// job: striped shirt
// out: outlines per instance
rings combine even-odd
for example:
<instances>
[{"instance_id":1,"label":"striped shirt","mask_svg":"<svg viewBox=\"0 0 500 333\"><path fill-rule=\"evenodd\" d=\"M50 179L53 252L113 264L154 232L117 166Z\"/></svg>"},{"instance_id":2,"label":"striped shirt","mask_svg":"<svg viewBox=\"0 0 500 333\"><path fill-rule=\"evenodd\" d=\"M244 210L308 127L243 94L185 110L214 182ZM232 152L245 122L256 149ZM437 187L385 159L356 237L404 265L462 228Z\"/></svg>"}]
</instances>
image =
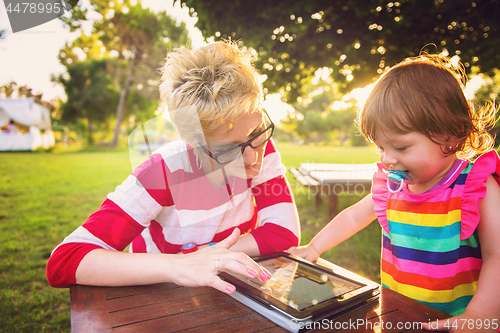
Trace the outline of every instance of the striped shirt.
<instances>
[{"instance_id":1,"label":"striped shirt","mask_svg":"<svg viewBox=\"0 0 500 333\"><path fill-rule=\"evenodd\" d=\"M481 253L477 231L480 215L478 210L479 200L484 198L486 194L485 183L491 173L497 181L500 170L498 154L493 150L479 157L474 163L464 161L454 176L438 188L422 194L411 194L406 186L399 193L392 193L387 190L386 177L382 171L382 165L378 164L379 170L374 176L372 193L375 204L375 212L383 230L381 274L383 285L404 295L422 302L453 316L463 313L475 293L482 264Z\"/></svg>"},{"instance_id":2,"label":"striped shirt","mask_svg":"<svg viewBox=\"0 0 500 333\"><path fill-rule=\"evenodd\" d=\"M131 243L131 252L156 253L178 253L183 244L194 242L200 245L221 241L232 233L235 228L240 228L241 234L252 233L262 256L282 251L299 244L300 230L297 212L287 179L285 175L286 169L274 144L271 139L265 149L261 173L251 179L229 176L226 186L219 189L212 185L203 171L196 167L196 158L191 147L180 141L170 143L153 153L148 160L137 167L131 175L108 196L99 209L61 243L53 252L47 266L47 275L50 285L57 287L66 287L75 283L75 273L79 263L88 252L98 248L122 251ZM222 177L222 169L214 171Z\"/></svg>"}]
</instances>

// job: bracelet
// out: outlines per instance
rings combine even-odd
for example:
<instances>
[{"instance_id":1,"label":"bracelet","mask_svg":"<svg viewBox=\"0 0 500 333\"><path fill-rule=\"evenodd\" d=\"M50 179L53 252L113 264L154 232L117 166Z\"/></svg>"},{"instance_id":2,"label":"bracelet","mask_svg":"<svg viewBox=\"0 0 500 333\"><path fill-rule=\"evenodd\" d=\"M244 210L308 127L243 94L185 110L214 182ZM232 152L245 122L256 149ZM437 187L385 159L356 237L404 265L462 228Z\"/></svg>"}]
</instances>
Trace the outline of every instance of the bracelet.
<instances>
[{"instance_id":1,"label":"bracelet","mask_svg":"<svg viewBox=\"0 0 500 333\"><path fill-rule=\"evenodd\" d=\"M185 254L196 252L198 248L196 243L191 242L191 243L184 244L181 248L182 253Z\"/></svg>"},{"instance_id":2,"label":"bracelet","mask_svg":"<svg viewBox=\"0 0 500 333\"><path fill-rule=\"evenodd\" d=\"M196 243L192 242L189 243L185 244L181 247L181 250L184 255L185 254L196 252L198 248ZM208 246L212 246L216 244L215 242L213 243L209 243Z\"/></svg>"}]
</instances>

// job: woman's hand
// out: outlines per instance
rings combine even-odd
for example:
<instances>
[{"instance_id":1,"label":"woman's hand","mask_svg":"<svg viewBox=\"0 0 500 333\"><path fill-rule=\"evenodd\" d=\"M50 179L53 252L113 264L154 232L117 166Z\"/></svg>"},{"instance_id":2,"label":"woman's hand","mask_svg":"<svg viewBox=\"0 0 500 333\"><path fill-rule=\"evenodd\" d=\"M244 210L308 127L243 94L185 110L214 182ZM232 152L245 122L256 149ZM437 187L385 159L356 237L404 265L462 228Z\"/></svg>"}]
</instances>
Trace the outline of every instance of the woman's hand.
<instances>
[{"instance_id":1,"label":"woman's hand","mask_svg":"<svg viewBox=\"0 0 500 333\"><path fill-rule=\"evenodd\" d=\"M271 274L242 252L233 252L228 249L238 240L240 233L237 227L231 235L222 241L215 245L201 249L193 253L182 255L176 255L173 260L171 269L176 269L172 272L173 280L178 285L195 287L198 286L209 286L225 293L231 294L235 291L235 287L217 276L218 272L229 271L252 278L257 278L261 281L264 282L271 278Z\"/></svg>"},{"instance_id":2,"label":"woman's hand","mask_svg":"<svg viewBox=\"0 0 500 333\"><path fill-rule=\"evenodd\" d=\"M480 314L467 313L467 309L463 314L446 319L442 319L427 323L422 323L425 330L432 331L445 331L453 333L486 332L498 332L499 326L499 319L486 318Z\"/></svg>"},{"instance_id":3,"label":"woman's hand","mask_svg":"<svg viewBox=\"0 0 500 333\"><path fill-rule=\"evenodd\" d=\"M303 258L312 262L316 261L318 259L320 255L311 245L312 244L309 244L305 246L293 247L290 248L285 251L296 256Z\"/></svg>"}]
</instances>

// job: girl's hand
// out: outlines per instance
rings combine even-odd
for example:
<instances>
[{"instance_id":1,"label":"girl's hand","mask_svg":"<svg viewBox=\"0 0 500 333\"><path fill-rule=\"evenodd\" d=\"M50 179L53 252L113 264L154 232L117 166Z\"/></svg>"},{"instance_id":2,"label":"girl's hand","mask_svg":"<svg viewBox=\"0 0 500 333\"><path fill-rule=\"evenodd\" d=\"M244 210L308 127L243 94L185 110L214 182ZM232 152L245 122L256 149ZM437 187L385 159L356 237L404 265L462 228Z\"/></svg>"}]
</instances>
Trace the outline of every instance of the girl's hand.
<instances>
[{"instance_id":1,"label":"girl's hand","mask_svg":"<svg viewBox=\"0 0 500 333\"><path fill-rule=\"evenodd\" d=\"M183 255L175 256L172 269L176 270L172 274L174 277L174 282L179 285L192 287L203 286L210 286L222 292L230 294L235 291L235 287L217 276L218 272L229 271L252 278L257 278L263 282L271 278L271 274L242 252L233 252L228 249L238 240L240 233L237 227L231 235L222 241L215 245L201 249L193 253Z\"/></svg>"},{"instance_id":2,"label":"girl's hand","mask_svg":"<svg viewBox=\"0 0 500 333\"><path fill-rule=\"evenodd\" d=\"M500 323L498 318L486 318L478 314L468 313L466 310L463 314L446 319L442 319L428 323L423 323L423 329L430 331L445 331L453 333L484 332L498 332Z\"/></svg>"},{"instance_id":3,"label":"girl's hand","mask_svg":"<svg viewBox=\"0 0 500 333\"><path fill-rule=\"evenodd\" d=\"M312 262L316 261L319 258L320 254L309 244L305 246L293 247L292 247L286 250L285 252L287 252L296 256L303 258Z\"/></svg>"}]
</instances>

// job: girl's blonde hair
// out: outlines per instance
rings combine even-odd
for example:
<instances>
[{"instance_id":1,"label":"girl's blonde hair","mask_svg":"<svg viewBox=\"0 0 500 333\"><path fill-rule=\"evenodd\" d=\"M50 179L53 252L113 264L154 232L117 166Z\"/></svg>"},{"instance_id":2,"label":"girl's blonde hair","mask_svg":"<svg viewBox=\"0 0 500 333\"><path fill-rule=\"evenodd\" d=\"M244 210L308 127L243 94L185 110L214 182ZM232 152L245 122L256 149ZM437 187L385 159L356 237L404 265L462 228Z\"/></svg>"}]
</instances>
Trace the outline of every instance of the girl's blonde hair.
<instances>
[{"instance_id":1,"label":"girl's blonde hair","mask_svg":"<svg viewBox=\"0 0 500 333\"><path fill-rule=\"evenodd\" d=\"M211 133L223 124L230 123L230 129L236 120L244 114L250 114L256 112L262 112L261 106L263 94L258 72L252 64L250 54L244 52L232 41L212 43L194 50L185 47L181 47L168 54L161 78L160 91L161 98L166 102L171 118L183 140L192 145L203 140L202 135Z\"/></svg>"},{"instance_id":2,"label":"girl's blonde hair","mask_svg":"<svg viewBox=\"0 0 500 333\"><path fill-rule=\"evenodd\" d=\"M495 116L496 110L493 104L489 104L476 111L466 98L463 91L466 77L461 67L453 67L449 58L437 55L422 55L418 57L408 59L393 67L379 79L362 109L358 115L357 122L359 129L366 139L372 142L376 140L375 134L377 129L402 133L417 131L425 135L438 144L443 144L437 141L437 136L453 137L458 139L458 144L445 154L456 153L458 157L471 159L491 149L494 144L494 140L488 132L489 128L495 124Z\"/></svg>"}]
</instances>

